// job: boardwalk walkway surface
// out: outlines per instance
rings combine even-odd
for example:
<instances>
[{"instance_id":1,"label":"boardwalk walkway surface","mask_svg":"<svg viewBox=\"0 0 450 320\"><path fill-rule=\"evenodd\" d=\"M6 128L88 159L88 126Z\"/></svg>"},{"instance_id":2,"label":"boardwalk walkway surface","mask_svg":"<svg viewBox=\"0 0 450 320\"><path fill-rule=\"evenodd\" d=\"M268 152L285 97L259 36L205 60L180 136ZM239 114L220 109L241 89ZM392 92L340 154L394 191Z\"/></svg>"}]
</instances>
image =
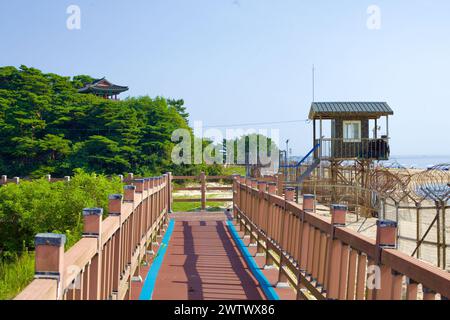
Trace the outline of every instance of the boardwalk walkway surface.
<instances>
[{"instance_id":1,"label":"boardwalk walkway surface","mask_svg":"<svg viewBox=\"0 0 450 320\"><path fill-rule=\"evenodd\" d=\"M175 214L171 216L175 221L173 232L161 267L158 274L152 299L157 300L185 299L196 300L231 299L235 300L244 299L260 300L266 298L260 283L249 268L242 254L234 241L226 223L227 217L223 214L206 213L198 214Z\"/></svg>"}]
</instances>

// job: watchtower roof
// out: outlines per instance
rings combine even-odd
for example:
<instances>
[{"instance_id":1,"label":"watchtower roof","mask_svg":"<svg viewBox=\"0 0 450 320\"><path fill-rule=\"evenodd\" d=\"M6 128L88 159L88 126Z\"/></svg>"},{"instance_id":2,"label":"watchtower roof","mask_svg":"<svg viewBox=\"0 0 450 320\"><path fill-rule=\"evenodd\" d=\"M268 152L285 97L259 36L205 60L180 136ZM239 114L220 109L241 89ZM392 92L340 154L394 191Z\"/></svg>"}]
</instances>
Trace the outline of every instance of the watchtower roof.
<instances>
[{"instance_id":1,"label":"watchtower roof","mask_svg":"<svg viewBox=\"0 0 450 320\"><path fill-rule=\"evenodd\" d=\"M377 119L382 116L393 115L394 112L386 102L313 102L309 114L309 119L332 119L346 117L362 117L370 119Z\"/></svg>"}]
</instances>

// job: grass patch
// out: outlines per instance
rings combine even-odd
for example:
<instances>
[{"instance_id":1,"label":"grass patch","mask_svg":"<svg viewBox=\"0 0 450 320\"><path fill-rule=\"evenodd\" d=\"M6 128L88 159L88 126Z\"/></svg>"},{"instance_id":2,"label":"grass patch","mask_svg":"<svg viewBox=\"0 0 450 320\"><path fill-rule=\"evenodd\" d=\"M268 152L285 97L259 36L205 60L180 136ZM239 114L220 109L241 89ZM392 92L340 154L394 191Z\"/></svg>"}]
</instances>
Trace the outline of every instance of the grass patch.
<instances>
[{"instance_id":1,"label":"grass patch","mask_svg":"<svg viewBox=\"0 0 450 320\"><path fill-rule=\"evenodd\" d=\"M173 209L172 207L173 212L196 212L201 211L201 203L199 202L174 202L173 205ZM223 211L226 207L226 202L208 202L207 204L206 211L213 212L219 211Z\"/></svg>"},{"instance_id":2,"label":"grass patch","mask_svg":"<svg viewBox=\"0 0 450 320\"><path fill-rule=\"evenodd\" d=\"M244 176L246 175L245 168L244 166L229 166L223 168L223 175L229 175L238 174Z\"/></svg>"},{"instance_id":3,"label":"grass patch","mask_svg":"<svg viewBox=\"0 0 450 320\"><path fill-rule=\"evenodd\" d=\"M33 280L34 274L35 257L33 252L24 251L20 256L16 256L5 261L0 261L0 300L9 300L14 298L19 293Z\"/></svg>"}]
</instances>

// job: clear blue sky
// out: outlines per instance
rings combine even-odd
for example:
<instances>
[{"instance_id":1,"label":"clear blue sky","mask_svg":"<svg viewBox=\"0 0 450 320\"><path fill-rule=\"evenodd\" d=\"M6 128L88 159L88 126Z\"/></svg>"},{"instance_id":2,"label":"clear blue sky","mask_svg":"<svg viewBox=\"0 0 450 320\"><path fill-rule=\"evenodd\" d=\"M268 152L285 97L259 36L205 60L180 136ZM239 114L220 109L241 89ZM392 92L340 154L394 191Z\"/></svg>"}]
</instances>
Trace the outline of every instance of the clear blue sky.
<instances>
[{"instance_id":1,"label":"clear blue sky","mask_svg":"<svg viewBox=\"0 0 450 320\"><path fill-rule=\"evenodd\" d=\"M105 76L113 82L130 87L129 94L183 98L191 115L190 120L201 120L208 126L213 125L306 119L311 101L311 67L316 64L316 101L387 101L396 112L391 121L392 153L397 155L416 154L449 155L450 96L450 1L446 0L357 0L317 0L313 1L285 0L90 0L34 0L0 1L0 65L25 65L64 75L88 74L97 77ZM312 124L292 123L267 127L280 128L281 139L290 138L294 154L303 154L311 144ZM66 8L74 3L82 9L81 30L70 31L66 27ZM368 5L377 4L381 10L381 30L369 30L366 25Z\"/></svg>"}]
</instances>

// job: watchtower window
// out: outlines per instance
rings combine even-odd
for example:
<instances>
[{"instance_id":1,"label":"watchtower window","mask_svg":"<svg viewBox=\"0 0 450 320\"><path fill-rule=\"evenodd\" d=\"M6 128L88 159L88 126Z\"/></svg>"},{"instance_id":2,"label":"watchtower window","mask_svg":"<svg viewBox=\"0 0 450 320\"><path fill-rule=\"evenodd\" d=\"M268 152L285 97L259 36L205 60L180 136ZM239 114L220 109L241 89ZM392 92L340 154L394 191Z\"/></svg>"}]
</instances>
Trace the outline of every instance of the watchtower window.
<instances>
[{"instance_id":1,"label":"watchtower window","mask_svg":"<svg viewBox=\"0 0 450 320\"><path fill-rule=\"evenodd\" d=\"M344 142L361 142L361 121L343 121L343 136Z\"/></svg>"}]
</instances>

